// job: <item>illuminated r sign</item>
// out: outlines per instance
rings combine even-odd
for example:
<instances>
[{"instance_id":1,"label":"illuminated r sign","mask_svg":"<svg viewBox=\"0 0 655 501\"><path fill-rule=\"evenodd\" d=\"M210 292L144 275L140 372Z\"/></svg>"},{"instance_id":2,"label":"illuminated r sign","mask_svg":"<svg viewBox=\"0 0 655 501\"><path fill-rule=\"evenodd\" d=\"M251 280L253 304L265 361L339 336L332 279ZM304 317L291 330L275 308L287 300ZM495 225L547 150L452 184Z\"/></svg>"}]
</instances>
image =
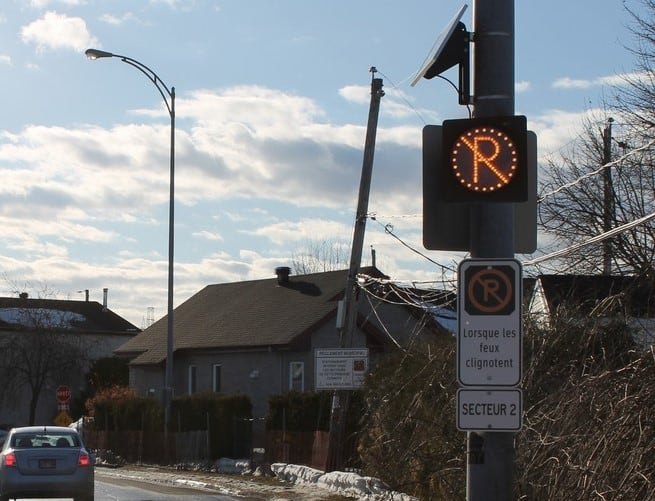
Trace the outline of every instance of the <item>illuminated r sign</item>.
<instances>
[{"instance_id":1,"label":"illuminated r sign","mask_svg":"<svg viewBox=\"0 0 655 501\"><path fill-rule=\"evenodd\" d=\"M491 192L501 188L510 183L517 170L518 164L518 156L517 149L512 140L505 132L493 127L475 127L466 131L457 138L451 150L451 165L453 173L461 184L469 190L477 192Z\"/></svg>"}]
</instances>

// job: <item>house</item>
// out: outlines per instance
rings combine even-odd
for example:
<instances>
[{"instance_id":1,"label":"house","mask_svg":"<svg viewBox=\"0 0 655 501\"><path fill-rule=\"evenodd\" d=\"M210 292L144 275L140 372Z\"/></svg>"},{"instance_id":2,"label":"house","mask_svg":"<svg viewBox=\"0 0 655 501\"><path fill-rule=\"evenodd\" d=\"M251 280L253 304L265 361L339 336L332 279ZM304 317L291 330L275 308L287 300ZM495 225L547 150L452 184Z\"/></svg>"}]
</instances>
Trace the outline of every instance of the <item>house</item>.
<instances>
[{"instance_id":1,"label":"house","mask_svg":"<svg viewBox=\"0 0 655 501\"><path fill-rule=\"evenodd\" d=\"M35 403L34 414L36 424L51 424L59 410L67 410L65 403L58 407L57 388L68 387L72 401L85 389L85 376L93 360L112 356L115 349L140 332L137 327L112 311L107 306L107 290L105 289L103 305L95 301L83 300L69 300L30 298L26 292L16 297L0 297L0 370L21 373L15 380L10 378L11 374L3 373L5 381L13 381L9 387L0 388L0 423L15 425L28 424L32 391L26 381L28 373L32 385L39 384L38 376L44 379L38 399ZM46 356L50 362L67 359L65 354L59 358L57 348L51 344L63 342L65 347L77 347L84 357L64 367L44 363L38 356ZM39 334L38 338L25 336L27 334Z\"/></svg>"},{"instance_id":2,"label":"house","mask_svg":"<svg viewBox=\"0 0 655 501\"><path fill-rule=\"evenodd\" d=\"M315 390L314 350L321 348L336 348L340 346L336 326L339 300L343 298L349 270L289 276L289 268L276 268L277 278L208 285L174 310L173 396L203 392L243 393L252 400L255 421L262 420L267 414L269 396L291 390L306 391ZM432 335L437 331L443 332L425 311L406 306L408 298L401 298L397 292L391 292L386 284L388 278L373 266L360 269L361 282L359 287L358 313L352 346L369 348L369 364L373 363L395 345L405 343L413 336ZM130 385L141 394L162 395L167 347L167 318L164 317L117 349L116 354L130 359ZM419 296L412 295L412 301L422 302Z\"/></svg>"},{"instance_id":3,"label":"house","mask_svg":"<svg viewBox=\"0 0 655 501\"><path fill-rule=\"evenodd\" d=\"M651 346L655 340L655 290L651 284L634 276L582 275L566 274L568 275L540 275L531 281L527 310L532 317L545 325L549 325L551 319L566 309L570 313L574 308L578 315L606 317L617 315L625 317L632 328L635 340L643 346Z\"/></svg>"}]
</instances>

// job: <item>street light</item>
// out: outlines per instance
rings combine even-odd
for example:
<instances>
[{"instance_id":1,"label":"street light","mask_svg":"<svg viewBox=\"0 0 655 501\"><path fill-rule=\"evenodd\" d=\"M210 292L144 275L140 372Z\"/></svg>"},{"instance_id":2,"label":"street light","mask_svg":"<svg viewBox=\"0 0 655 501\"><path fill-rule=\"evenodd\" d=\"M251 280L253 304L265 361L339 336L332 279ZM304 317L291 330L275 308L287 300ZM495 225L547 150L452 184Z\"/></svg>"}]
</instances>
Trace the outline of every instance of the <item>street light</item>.
<instances>
[{"instance_id":1,"label":"street light","mask_svg":"<svg viewBox=\"0 0 655 501\"><path fill-rule=\"evenodd\" d=\"M168 279L167 344L164 396L165 414L164 432L168 432L171 410L173 375L173 299L174 257L174 210L175 138L175 87L168 88L155 72L142 63L132 58L96 49L86 49L85 54L91 60L102 58L111 58L115 57L139 70L154 84L162 97L170 116L171 123L170 136L170 179L169 212L168 266Z\"/></svg>"}]
</instances>

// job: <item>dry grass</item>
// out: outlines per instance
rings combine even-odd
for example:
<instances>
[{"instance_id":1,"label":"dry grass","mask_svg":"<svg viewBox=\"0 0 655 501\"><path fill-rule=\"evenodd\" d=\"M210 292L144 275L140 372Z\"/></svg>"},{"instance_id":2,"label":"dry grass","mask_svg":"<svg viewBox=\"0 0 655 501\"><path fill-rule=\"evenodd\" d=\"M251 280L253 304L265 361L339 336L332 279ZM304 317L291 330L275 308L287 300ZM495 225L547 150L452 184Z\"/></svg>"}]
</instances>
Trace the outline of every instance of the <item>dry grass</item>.
<instances>
[{"instance_id":1,"label":"dry grass","mask_svg":"<svg viewBox=\"0 0 655 501\"><path fill-rule=\"evenodd\" d=\"M582 321L571 313L561 316L552 328L546 330L527 325L525 334L524 429L516 435L516 494L519 499L543 501L575 499L579 501L655 499L655 353L636 347L624 321L587 317ZM433 346L420 346L390 362L371 379L366 395L367 409L365 432L360 443L360 453L366 473L383 479L395 489L412 494L422 499L461 500L465 493L465 434L455 430L454 377L454 349L450 343Z\"/></svg>"}]
</instances>

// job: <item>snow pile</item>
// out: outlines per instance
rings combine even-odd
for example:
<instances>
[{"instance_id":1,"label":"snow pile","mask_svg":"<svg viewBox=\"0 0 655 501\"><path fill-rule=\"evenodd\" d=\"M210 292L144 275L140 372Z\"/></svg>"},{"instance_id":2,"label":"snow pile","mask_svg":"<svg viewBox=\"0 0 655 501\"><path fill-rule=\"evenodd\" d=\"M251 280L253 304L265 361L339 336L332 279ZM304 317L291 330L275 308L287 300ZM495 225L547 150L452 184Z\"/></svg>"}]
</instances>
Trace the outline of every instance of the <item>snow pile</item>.
<instances>
[{"instance_id":1,"label":"snow pile","mask_svg":"<svg viewBox=\"0 0 655 501\"><path fill-rule=\"evenodd\" d=\"M354 496L363 501L379 501L383 500L402 501L415 501L416 498L404 494L391 491L381 480L371 477L361 476L355 473L343 472L335 472L323 473L322 471L305 466L282 463L275 463L270 466L278 479L296 484L312 484L344 496Z\"/></svg>"},{"instance_id":2,"label":"snow pile","mask_svg":"<svg viewBox=\"0 0 655 501\"><path fill-rule=\"evenodd\" d=\"M215 462L214 467L218 473L231 474L243 474L250 473L250 461L246 459L237 460L226 458L222 458Z\"/></svg>"},{"instance_id":3,"label":"snow pile","mask_svg":"<svg viewBox=\"0 0 655 501\"><path fill-rule=\"evenodd\" d=\"M292 483L318 483L319 479L323 475L322 471L307 466L299 465L294 465L282 463L274 463L270 466L278 479Z\"/></svg>"}]
</instances>

